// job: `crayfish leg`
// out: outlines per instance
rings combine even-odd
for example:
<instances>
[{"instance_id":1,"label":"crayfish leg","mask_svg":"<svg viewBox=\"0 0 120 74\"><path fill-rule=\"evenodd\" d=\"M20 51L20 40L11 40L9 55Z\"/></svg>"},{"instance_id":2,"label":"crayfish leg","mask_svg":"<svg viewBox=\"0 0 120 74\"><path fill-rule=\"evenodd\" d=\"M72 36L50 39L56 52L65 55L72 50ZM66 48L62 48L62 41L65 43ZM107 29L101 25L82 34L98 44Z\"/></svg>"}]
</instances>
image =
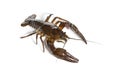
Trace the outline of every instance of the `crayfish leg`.
<instances>
[{"instance_id":1,"label":"crayfish leg","mask_svg":"<svg viewBox=\"0 0 120 74\"><path fill-rule=\"evenodd\" d=\"M43 52L45 52L44 43L43 39L42 41L42 36L40 36L40 39L42 43L43 48Z\"/></svg>"},{"instance_id":2,"label":"crayfish leg","mask_svg":"<svg viewBox=\"0 0 120 74\"><path fill-rule=\"evenodd\" d=\"M50 18L53 14L51 14L46 18L45 22L48 22Z\"/></svg>"}]
</instances>

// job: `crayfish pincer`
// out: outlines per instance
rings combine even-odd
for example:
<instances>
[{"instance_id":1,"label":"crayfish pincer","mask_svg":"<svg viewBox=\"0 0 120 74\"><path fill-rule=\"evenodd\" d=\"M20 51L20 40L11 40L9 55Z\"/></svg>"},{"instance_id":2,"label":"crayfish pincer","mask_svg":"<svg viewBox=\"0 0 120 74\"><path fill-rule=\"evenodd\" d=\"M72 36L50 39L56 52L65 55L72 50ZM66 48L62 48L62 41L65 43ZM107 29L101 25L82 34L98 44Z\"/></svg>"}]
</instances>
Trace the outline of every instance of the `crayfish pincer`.
<instances>
[{"instance_id":1,"label":"crayfish pincer","mask_svg":"<svg viewBox=\"0 0 120 74\"><path fill-rule=\"evenodd\" d=\"M66 51L65 49L61 48L55 48L54 44L56 40L58 42L63 42L65 46L65 42L66 43L68 39L73 39L75 38L70 38L66 33L61 30L65 27L69 29L69 28L73 31L87 44L87 42L85 38L75 25L74 25L70 22L66 20L59 17L55 17L50 23L49 20L52 15L51 13L48 17L47 17L45 21L36 19L36 14L33 14L31 15L25 19L23 23L21 23L21 26L24 27L28 25L32 27L33 29L34 27L34 31L31 31L33 32L25 36L20 37L23 38L25 38L30 36L36 34L36 45L37 43L38 36L40 36L40 39L42 43L43 48L43 52L44 50L45 42L43 41L46 41L46 45L54 56L56 56L56 57L70 62L77 63L79 60ZM42 37L45 37L45 40L42 39ZM56 19L60 19L59 20L55 22Z\"/></svg>"},{"instance_id":2,"label":"crayfish pincer","mask_svg":"<svg viewBox=\"0 0 120 74\"><path fill-rule=\"evenodd\" d=\"M79 60L66 51L65 49L61 48L55 48L54 45L54 41L50 39L47 39L47 45L55 57L56 56L58 58L71 62L77 63Z\"/></svg>"}]
</instances>

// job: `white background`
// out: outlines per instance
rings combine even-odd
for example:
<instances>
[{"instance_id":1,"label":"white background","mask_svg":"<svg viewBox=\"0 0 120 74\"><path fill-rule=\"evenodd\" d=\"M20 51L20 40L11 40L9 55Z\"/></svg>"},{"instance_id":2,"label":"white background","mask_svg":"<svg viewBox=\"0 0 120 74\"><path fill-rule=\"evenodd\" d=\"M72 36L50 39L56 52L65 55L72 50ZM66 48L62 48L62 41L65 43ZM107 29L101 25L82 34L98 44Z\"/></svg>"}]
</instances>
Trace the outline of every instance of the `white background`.
<instances>
[{"instance_id":1,"label":"white background","mask_svg":"<svg viewBox=\"0 0 120 74\"><path fill-rule=\"evenodd\" d=\"M120 22L120 4L119 0L58 0L6 0L1 0L0 3L0 74L71 74L120 74L120 26L119 28ZM24 28L19 25L24 21L25 18L33 13L37 14L40 16L44 13L52 13L56 15L66 19L74 23L80 30L86 38L88 40L96 42L97 43L89 42L86 46L82 41L68 40L68 41L65 47L65 49L79 59L79 63L71 63L58 59L53 56L46 50L44 54L42 51L42 46L40 40L38 45L35 45L35 36L32 36L24 39L20 39L20 36L22 36L30 31L28 27ZM68 35L71 35L72 31L71 33L68 33ZM77 36L73 36L71 37L75 37Z\"/></svg>"}]
</instances>

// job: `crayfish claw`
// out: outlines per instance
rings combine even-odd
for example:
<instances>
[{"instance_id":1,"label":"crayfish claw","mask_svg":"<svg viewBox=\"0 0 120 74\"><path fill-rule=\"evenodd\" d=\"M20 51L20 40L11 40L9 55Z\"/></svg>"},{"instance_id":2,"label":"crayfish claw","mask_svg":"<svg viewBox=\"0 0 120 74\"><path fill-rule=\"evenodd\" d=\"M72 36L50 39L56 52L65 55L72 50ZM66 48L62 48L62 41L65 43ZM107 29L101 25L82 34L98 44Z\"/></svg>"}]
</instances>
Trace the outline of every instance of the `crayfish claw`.
<instances>
[{"instance_id":1,"label":"crayfish claw","mask_svg":"<svg viewBox=\"0 0 120 74\"><path fill-rule=\"evenodd\" d=\"M62 48L57 48L53 53L56 57L70 62L77 63L78 63L79 60L73 56L65 50Z\"/></svg>"},{"instance_id":2,"label":"crayfish claw","mask_svg":"<svg viewBox=\"0 0 120 74\"><path fill-rule=\"evenodd\" d=\"M70 23L70 26L71 30L75 32L87 45L87 42L85 38L81 32L79 30L74 24Z\"/></svg>"}]
</instances>

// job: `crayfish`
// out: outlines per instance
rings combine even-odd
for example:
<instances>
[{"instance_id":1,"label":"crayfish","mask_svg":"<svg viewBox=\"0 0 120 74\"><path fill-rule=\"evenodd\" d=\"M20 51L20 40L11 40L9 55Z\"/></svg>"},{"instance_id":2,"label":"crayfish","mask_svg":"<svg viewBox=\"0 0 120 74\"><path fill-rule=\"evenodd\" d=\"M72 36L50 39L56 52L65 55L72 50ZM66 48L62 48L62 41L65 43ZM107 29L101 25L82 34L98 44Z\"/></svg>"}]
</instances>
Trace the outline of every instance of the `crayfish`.
<instances>
[{"instance_id":1,"label":"crayfish","mask_svg":"<svg viewBox=\"0 0 120 74\"><path fill-rule=\"evenodd\" d=\"M36 34L36 45L37 43L38 36L40 36L40 39L42 43L43 47L43 51L44 51L44 47L45 43L44 41L46 41L46 45L49 49L53 55L60 59L62 59L70 62L77 63L79 60L66 51L65 49L61 48L55 48L54 43L56 42L54 41L63 42L64 40L64 45L67 41L67 39L72 39L74 38L70 38L66 33L67 32L63 32L62 30L64 27L69 28L73 31L87 44L87 42L85 38L75 25L68 21L59 17L54 17L54 18L50 23L49 21L50 17L54 14L51 14L48 16L47 17L45 20L46 21L41 20L37 20L36 18L36 14L31 14L33 15L28 16L21 25L23 27L28 25L32 27L33 29L34 27L34 31L31 33L25 36L24 36L20 38L25 38L34 34ZM45 40L42 40L42 37L45 37ZM56 22L55 21L56 19L60 19ZM58 23L60 23L59 25L58 27Z\"/></svg>"}]
</instances>

